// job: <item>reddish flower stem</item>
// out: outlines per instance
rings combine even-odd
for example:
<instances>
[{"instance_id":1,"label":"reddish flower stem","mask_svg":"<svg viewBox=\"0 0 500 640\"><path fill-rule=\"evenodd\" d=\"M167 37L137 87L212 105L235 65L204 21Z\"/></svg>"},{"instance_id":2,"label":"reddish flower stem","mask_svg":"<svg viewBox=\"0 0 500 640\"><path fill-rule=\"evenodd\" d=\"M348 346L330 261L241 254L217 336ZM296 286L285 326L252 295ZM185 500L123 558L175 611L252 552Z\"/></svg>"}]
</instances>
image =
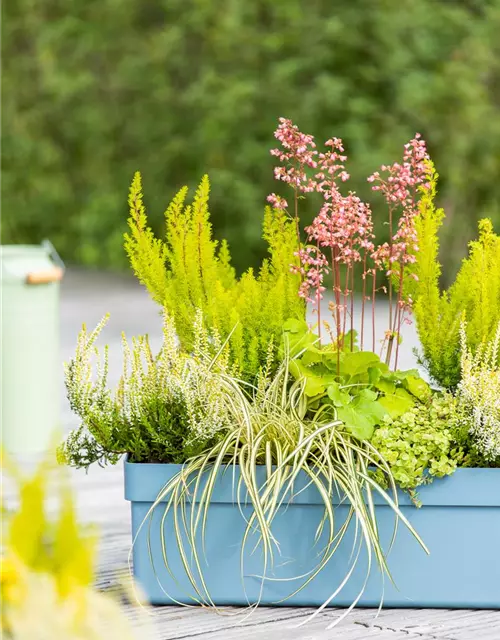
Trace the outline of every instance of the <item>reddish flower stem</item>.
<instances>
[{"instance_id":1,"label":"reddish flower stem","mask_svg":"<svg viewBox=\"0 0 500 640\"><path fill-rule=\"evenodd\" d=\"M350 339L350 345L351 351L353 351L354 345L354 274L355 264L353 263L351 267L351 295L350 316L351 314L350 323L350 332L351 330Z\"/></svg>"},{"instance_id":2,"label":"reddish flower stem","mask_svg":"<svg viewBox=\"0 0 500 640\"><path fill-rule=\"evenodd\" d=\"M393 316L393 303L392 299L393 295L392 274L391 272L392 266L393 238L393 207L389 207L389 249L388 268L389 276L388 287L389 309L389 328L392 332ZM386 365L387 363L389 366L392 348L392 336L389 336L389 341L386 358Z\"/></svg>"},{"instance_id":3,"label":"reddish flower stem","mask_svg":"<svg viewBox=\"0 0 500 640\"><path fill-rule=\"evenodd\" d=\"M300 222L298 212L298 188L296 184L294 187L294 211L296 230L298 249L300 250L301 246L300 227Z\"/></svg>"},{"instance_id":4,"label":"reddish flower stem","mask_svg":"<svg viewBox=\"0 0 500 640\"><path fill-rule=\"evenodd\" d=\"M319 286L316 291L316 304L317 308L318 328L318 336L319 344L321 347L321 292ZM320 249L319 242L317 242L317 249L320 253Z\"/></svg>"},{"instance_id":5,"label":"reddish flower stem","mask_svg":"<svg viewBox=\"0 0 500 640\"><path fill-rule=\"evenodd\" d=\"M375 316L375 307L376 285L376 269L373 269L372 272L373 281L372 296L372 339L373 343L372 344L372 350L375 354L376 337Z\"/></svg>"},{"instance_id":6,"label":"reddish flower stem","mask_svg":"<svg viewBox=\"0 0 500 640\"><path fill-rule=\"evenodd\" d=\"M346 264L345 285L343 296L343 318L342 325L343 323L342 336L342 347L344 346L344 342L346 330L347 312L347 303L349 291L349 274L350 266Z\"/></svg>"},{"instance_id":7,"label":"reddish flower stem","mask_svg":"<svg viewBox=\"0 0 500 640\"><path fill-rule=\"evenodd\" d=\"M397 324L395 318L393 334L396 336L396 348L394 368L397 371L398 361L400 340L401 336L400 335L402 322L402 318L404 311L402 306L403 290L404 269L403 260L401 263L399 277L399 283L398 300L396 314L397 320Z\"/></svg>"},{"instance_id":8,"label":"reddish flower stem","mask_svg":"<svg viewBox=\"0 0 500 640\"><path fill-rule=\"evenodd\" d=\"M366 249L364 253L363 264L363 272L362 297L361 318L360 341L360 348L363 352L364 340L364 323L365 309L366 287L366 258L367 260Z\"/></svg>"},{"instance_id":9,"label":"reddish flower stem","mask_svg":"<svg viewBox=\"0 0 500 640\"><path fill-rule=\"evenodd\" d=\"M340 343L341 327L340 302L340 269L336 254L337 252L336 248L333 247L331 248L332 264L333 284L335 300L335 316L337 336L337 342Z\"/></svg>"}]
</instances>

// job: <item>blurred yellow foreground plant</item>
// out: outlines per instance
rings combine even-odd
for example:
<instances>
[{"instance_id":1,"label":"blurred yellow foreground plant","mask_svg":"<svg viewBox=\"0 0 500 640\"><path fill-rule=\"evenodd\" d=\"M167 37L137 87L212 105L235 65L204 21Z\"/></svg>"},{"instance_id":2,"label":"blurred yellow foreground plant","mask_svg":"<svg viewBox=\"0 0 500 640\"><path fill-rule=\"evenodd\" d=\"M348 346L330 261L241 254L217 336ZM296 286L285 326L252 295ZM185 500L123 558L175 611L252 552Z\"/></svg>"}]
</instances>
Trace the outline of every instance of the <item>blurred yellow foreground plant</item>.
<instances>
[{"instance_id":1,"label":"blurred yellow foreground plant","mask_svg":"<svg viewBox=\"0 0 500 640\"><path fill-rule=\"evenodd\" d=\"M1 617L2 637L14 640L22 640L63 638L67 640L110 640L114 639L127 640L134 638L131 625L114 599L93 589L94 563L97 539L95 533L78 525L76 511L70 488L62 471L55 471L46 463L41 464L31 478L23 478L14 465L3 455L3 463L9 475L18 487L19 505L14 513L9 514L2 503L2 534L1 599L3 604ZM59 503L58 516L54 519L49 519L46 512L46 501L52 481L52 473L56 474Z\"/></svg>"}]
</instances>

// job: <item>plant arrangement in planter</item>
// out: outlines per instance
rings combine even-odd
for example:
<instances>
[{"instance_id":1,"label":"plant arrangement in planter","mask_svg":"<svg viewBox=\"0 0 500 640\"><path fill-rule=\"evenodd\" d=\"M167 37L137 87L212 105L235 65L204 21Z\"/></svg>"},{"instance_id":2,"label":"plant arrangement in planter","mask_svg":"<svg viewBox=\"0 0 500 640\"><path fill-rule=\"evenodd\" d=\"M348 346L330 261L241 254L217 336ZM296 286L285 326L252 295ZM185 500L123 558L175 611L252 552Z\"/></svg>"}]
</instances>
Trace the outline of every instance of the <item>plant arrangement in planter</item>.
<instances>
[{"instance_id":1,"label":"plant arrangement in planter","mask_svg":"<svg viewBox=\"0 0 500 640\"><path fill-rule=\"evenodd\" d=\"M273 604L337 606L365 605L499 607L498 563L479 551L454 570L456 557L468 554L471 535L481 549L494 545L500 529L499 371L500 311L500 240L487 220L480 223L480 239L473 244L450 292L439 292L438 231L444 214L434 206L437 176L420 135L405 145L402 159L367 178L388 206L389 241L376 245L370 206L342 186L349 180L342 140L333 137L320 152L312 136L301 133L288 119L279 120L276 178L291 187L291 206L283 196L270 194L262 231L270 252L257 273L250 269L238 278L231 266L228 245L213 241L208 212L209 182L204 177L191 203L186 205L187 189L182 189L166 210L166 240L155 238L147 224L139 173L134 177L129 196L130 216L125 245L134 272L163 310L163 344L158 354L153 354L146 336L123 342L125 371L114 394L107 388L107 352L100 357L95 342L106 320L90 333L83 327L74 359L65 367L69 402L83 422L60 447L60 459L75 466L114 463L125 453L125 495L132 503L134 572L152 602L215 606ZM403 326L414 312L423 347L422 360L439 389L431 387L415 370L398 369ZM314 192L322 200L318 214L303 236L299 215L301 199ZM388 323L382 340L377 339L375 304L388 305ZM305 317L308 304L315 315L310 324Z\"/></svg>"}]
</instances>

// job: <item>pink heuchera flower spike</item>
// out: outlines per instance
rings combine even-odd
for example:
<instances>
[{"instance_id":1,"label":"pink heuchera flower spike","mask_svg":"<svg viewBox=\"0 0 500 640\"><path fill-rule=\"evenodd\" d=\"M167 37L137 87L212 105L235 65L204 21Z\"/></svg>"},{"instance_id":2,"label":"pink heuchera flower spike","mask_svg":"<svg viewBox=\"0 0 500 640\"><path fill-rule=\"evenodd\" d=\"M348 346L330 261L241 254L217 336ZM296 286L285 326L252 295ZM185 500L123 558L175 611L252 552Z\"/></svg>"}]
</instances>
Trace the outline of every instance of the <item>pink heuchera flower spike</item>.
<instances>
[{"instance_id":1,"label":"pink heuchera flower spike","mask_svg":"<svg viewBox=\"0 0 500 640\"><path fill-rule=\"evenodd\" d=\"M356 276L362 275L361 328L360 345L363 350L365 301L372 300L372 343L375 351L375 295L383 286L377 286L377 272L382 269L389 278L387 291L389 299L389 329L386 333L387 350L386 363L390 364L393 344L396 337L396 366L401 325L405 315L411 311L412 300L403 294L403 278L414 275L406 267L416 261L415 254L418 249L415 219L418 214L418 189L428 185L428 156L425 142L418 133L405 145L402 162L383 167L368 178L373 190L381 192L389 206L390 241L375 248L372 215L369 205L365 203L352 191L343 196L338 185L350 179L345 167L347 159L342 140L336 137L327 140L324 152L318 152L313 136L301 132L289 119L281 118L275 136L282 146L271 150L271 154L282 163L274 169L275 178L291 185L295 193L294 210L298 249L295 255L299 262L290 269L301 276L299 295L315 305L318 318L318 334L321 339L320 301L323 297L325 273L332 272L334 301L329 306L335 319L336 337L331 336L343 349L346 332L346 319L350 318L351 350L353 346L354 292ZM306 230L308 243L304 246L301 241L298 211L299 194L313 191L322 195L323 202L318 214ZM288 202L272 192L267 199L275 209L288 209ZM372 279L370 298L366 294L366 280ZM397 299L393 299L394 282L397 282Z\"/></svg>"},{"instance_id":2,"label":"pink heuchera flower spike","mask_svg":"<svg viewBox=\"0 0 500 640\"><path fill-rule=\"evenodd\" d=\"M299 296L303 298L308 302L318 304L323 297L322 293L326 290L323 284L324 276L328 271L328 262L326 258L319 248L309 245L295 253L295 256L299 258L300 266L291 265L290 269L292 273L299 273L303 278L299 291ZM315 299L311 298L310 292L313 288L315 291Z\"/></svg>"},{"instance_id":3,"label":"pink heuchera flower spike","mask_svg":"<svg viewBox=\"0 0 500 640\"><path fill-rule=\"evenodd\" d=\"M368 181L374 183L371 190L381 192L389 206L389 226L390 240L373 251L372 256L377 268L385 268L389 281L389 323L391 328L388 349L388 359L390 360L393 341L397 337L395 362L397 366L401 325L404 320L404 314L411 311L412 302L410 298L404 300L402 296L404 276L418 277L404 268L416 261L415 254L418 250L418 240L415 221L419 213L418 204L418 191L421 186L428 187L429 157L424 139L417 133L414 138L404 145L403 162L381 167L384 178L379 171L369 176ZM395 274L398 284L398 296L394 314L392 299L392 279ZM394 232L394 214L399 214L396 230Z\"/></svg>"},{"instance_id":4,"label":"pink heuchera flower spike","mask_svg":"<svg viewBox=\"0 0 500 640\"><path fill-rule=\"evenodd\" d=\"M415 253L418 249L417 238L414 221L418 213L418 204L417 191L421 185L428 186L428 166L429 156L426 149L426 144L418 132L413 139L404 146L403 164L395 163L390 166L382 165L381 171L387 174L386 178L381 177L380 172L376 172L368 178L368 182L375 183L371 190L381 192L389 206L390 212L390 227L391 241L380 246L373 252L373 258L379 266L388 264L388 276L392 273L391 265L396 262L405 265L415 262ZM396 232L392 229L393 223L392 214L397 208L400 212Z\"/></svg>"},{"instance_id":5,"label":"pink heuchera flower spike","mask_svg":"<svg viewBox=\"0 0 500 640\"><path fill-rule=\"evenodd\" d=\"M288 204L286 200L280 196L275 194L276 193L272 193L267 197L267 201L276 209L280 209L284 210L288 208Z\"/></svg>"},{"instance_id":6,"label":"pink heuchera flower spike","mask_svg":"<svg viewBox=\"0 0 500 640\"><path fill-rule=\"evenodd\" d=\"M316 188L316 182L308 176L305 171L306 166L315 170L317 163L316 158L318 154L313 136L301 133L298 128L290 119L280 118L278 127L274 135L281 144L282 149L275 148L271 150L271 155L276 156L284 166L275 167L274 172L275 178L291 185L299 191L304 192L313 192Z\"/></svg>"}]
</instances>

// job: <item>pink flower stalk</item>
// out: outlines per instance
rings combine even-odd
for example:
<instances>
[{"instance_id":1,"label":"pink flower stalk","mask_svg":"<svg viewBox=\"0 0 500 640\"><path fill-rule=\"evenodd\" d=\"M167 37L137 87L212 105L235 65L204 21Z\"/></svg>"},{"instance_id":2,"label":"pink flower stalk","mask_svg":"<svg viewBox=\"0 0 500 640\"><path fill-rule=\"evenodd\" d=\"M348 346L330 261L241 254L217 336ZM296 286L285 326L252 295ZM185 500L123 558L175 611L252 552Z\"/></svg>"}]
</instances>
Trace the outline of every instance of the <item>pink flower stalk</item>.
<instances>
[{"instance_id":1,"label":"pink flower stalk","mask_svg":"<svg viewBox=\"0 0 500 640\"><path fill-rule=\"evenodd\" d=\"M413 139L404 146L403 164L395 163L390 166L382 166L381 171L388 174L386 179L382 178L379 172L375 172L368 179L368 182L375 183L371 190L381 192L390 206L401 206L405 209L415 209L416 205L415 199L417 188L421 185L428 183L428 166L429 156L426 149L426 144L418 132Z\"/></svg>"},{"instance_id":2,"label":"pink flower stalk","mask_svg":"<svg viewBox=\"0 0 500 640\"><path fill-rule=\"evenodd\" d=\"M288 208L288 204L286 200L280 196L275 194L276 193L272 193L267 197L267 201L276 209L286 210Z\"/></svg>"},{"instance_id":3,"label":"pink flower stalk","mask_svg":"<svg viewBox=\"0 0 500 640\"><path fill-rule=\"evenodd\" d=\"M321 247L333 249L334 261L350 266L362 260L362 250L373 251L373 225L369 206L361 201L352 191L348 196L343 197L337 189L331 189L328 193L329 199L325 201L318 215L310 226L306 228L309 238L317 241Z\"/></svg>"},{"instance_id":4,"label":"pink flower stalk","mask_svg":"<svg viewBox=\"0 0 500 640\"><path fill-rule=\"evenodd\" d=\"M350 314L351 330L351 348L353 348L354 286L354 263L363 261L362 327L364 322L365 295L365 280L367 273L367 257L373 250L373 225L369 206L364 203L351 191L346 197L340 193L337 182L350 179L344 164L347 159L342 142L339 138L334 138L325 143L332 149L318 155L317 191L323 195L324 202L318 215L306 230L310 241L314 240L318 246L329 250L333 280L333 292L336 300L331 309L334 314L339 349L343 344L347 318ZM340 264L346 267L344 284L341 283ZM346 304L350 295L350 310ZM360 342L363 343L363 328Z\"/></svg>"},{"instance_id":5,"label":"pink flower stalk","mask_svg":"<svg viewBox=\"0 0 500 640\"><path fill-rule=\"evenodd\" d=\"M428 166L429 156L426 149L426 144L418 132L413 139L404 146L403 164L395 163L390 166L382 166L380 170L388 176L384 178L377 171L368 178L368 182L375 183L372 190L381 192L389 206L389 241L379 246L371 255L378 268L385 268L389 281L389 314L390 334L386 361L390 361L393 342L396 338L396 366L399 347L400 329L405 311L409 311L411 303L403 301L403 283L406 267L416 261L415 254L418 250L418 241L415 223L418 212L418 190L423 185L428 186ZM393 312L392 288L393 275L396 275L398 286L398 297L395 309ZM398 210L400 215L395 233L393 227L394 221L393 216ZM394 272L394 264L398 265Z\"/></svg>"},{"instance_id":6,"label":"pink flower stalk","mask_svg":"<svg viewBox=\"0 0 500 640\"><path fill-rule=\"evenodd\" d=\"M389 175L384 179L378 171L371 175L367 180L374 184L372 191L380 191L385 198L390 210L390 242L382 245L374 252L373 257L377 264L387 263L390 272L392 263L408 264L415 261L414 254L418 249L415 227L415 218L418 214L417 192L419 187L428 183L428 164L429 158L426 148L426 143L417 132L414 138L404 146L403 164L395 163L390 166L382 165L381 170ZM397 230L394 234L392 214L398 207L401 212Z\"/></svg>"},{"instance_id":7,"label":"pink flower stalk","mask_svg":"<svg viewBox=\"0 0 500 640\"><path fill-rule=\"evenodd\" d=\"M343 141L339 138L332 138L324 144L331 149L324 153L320 153L318 157L318 166L319 170L315 177L317 181L317 191L323 195L324 203L318 215L310 227L306 228L306 232L322 246L334 249L335 261L349 265L361 260L360 249L373 250L373 227L370 208L364 203L351 191L348 196L342 196L337 185L338 180L345 182L350 178L345 169L346 156L344 150Z\"/></svg>"},{"instance_id":8,"label":"pink flower stalk","mask_svg":"<svg viewBox=\"0 0 500 640\"><path fill-rule=\"evenodd\" d=\"M294 254L299 258L300 266L291 265L290 270L294 273L300 273L303 279L298 294L308 302L319 305L320 300L323 299L323 293L326 289L323 285L324 276L328 271L328 262L323 254L318 247L308 245ZM315 291L315 299L311 298L311 289Z\"/></svg>"},{"instance_id":9,"label":"pink flower stalk","mask_svg":"<svg viewBox=\"0 0 500 640\"><path fill-rule=\"evenodd\" d=\"M289 184L295 189L302 192L313 192L316 188L316 182L306 174L305 167L317 169L317 162L316 158L318 154L313 136L301 133L298 128L291 120L284 118L279 118L280 123L274 135L281 144L282 149L275 148L271 150L271 155L277 157L283 166L275 167L274 172L275 178Z\"/></svg>"},{"instance_id":10,"label":"pink flower stalk","mask_svg":"<svg viewBox=\"0 0 500 640\"><path fill-rule=\"evenodd\" d=\"M318 155L318 165L319 171L315 176L317 183L317 190L324 194L325 199L328 199L328 193L332 190L332 186L338 178L343 182L347 181L350 176L345 170L344 162L347 160L347 156L345 155L342 140L338 138L332 138L324 144L332 149Z\"/></svg>"},{"instance_id":11,"label":"pink flower stalk","mask_svg":"<svg viewBox=\"0 0 500 640\"><path fill-rule=\"evenodd\" d=\"M393 236L393 240L397 240L401 237L401 241L392 242L392 244L384 243L376 248L371 254L374 261L378 268L383 268L387 265L386 273L387 277L393 273L392 266L395 262L401 265L407 265L416 262L416 258L414 254L418 249L416 233L413 225L409 224L401 228L399 232Z\"/></svg>"},{"instance_id":12,"label":"pink flower stalk","mask_svg":"<svg viewBox=\"0 0 500 640\"><path fill-rule=\"evenodd\" d=\"M291 265L290 270L301 275L300 296L317 307L319 336L321 340L320 303L325 290L324 277L331 269L334 299L329 306L335 319L338 353L343 347L346 334L346 318L350 315L351 331L351 349L353 348L354 286L356 273L362 277L362 296L360 345L363 350L365 301L371 300L373 350L375 350L375 295L386 287L377 284L377 272L382 269L388 277L389 315L389 328L386 334L387 353L386 362L390 364L393 344L396 338L395 367L397 362L401 324L408 321L405 316L411 312L412 301L404 295L403 277L414 276L408 267L416 261L415 254L419 250L415 222L418 211L418 194L420 187L428 185L428 156L425 142L418 133L404 148L403 162L383 167L368 178L373 190L381 192L389 206L389 241L375 248L371 208L352 191L343 196L338 185L350 179L345 167L347 159L341 138L332 138L325 143L327 150L318 153L313 136L302 133L289 119L281 118L275 136L282 146L270 151L282 163L274 169L275 178L290 185L294 191L294 209L298 249L298 265ZM318 214L306 231L308 245L301 244L298 210L299 194L314 191L322 195L323 203ZM272 192L266 199L275 209L288 209L288 202ZM366 295L366 281L372 277L370 297ZM393 301L393 283L397 283L398 297Z\"/></svg>"},{"instance_id":13,"label":"pink flower stalk","mask_svg":"<svg viewBox=\"0 0 500 640\"><path fill-rule=\"evenodd\" d=\"M301 133L298 128L290 119L280 118L278 127L274 135L281 144L282 149L276 148L271 150L271 155L276 156L283 165L274 168L274 177L288 184L294 189L294 215L298 247L301 247L300 232L300 225L298 211L298 192L306 193L315 191L317 187L317 182L306 173L306 168L313 169L317 168L316 158L318 154L313 136Z\"/></svg>"},{"instance_id":14,"label":"pink flower stalk","mask_svg":"<svg viewBox=\"0 0 500 640\"><path fill-rule=\"evenodd\" d=\"M291 272L300 273L302 280L299 290L298 295L306 300L306 302L313 304L314 310L318 318L318 338L321 343L321 301L323 298L323 293L326 289L323 285L324 276L328 271L328 262L318 246L313 246L309 245L301 249L294 255L299 258L300 266L292 265ZM311 296L311 290L315 291L314 299Z\"/></svg>"},{"instance_id":15,"label":"pink flower stalk","mask_svg":"<svg viewBox=\"0 0 500 640\"><path fill-rule=\"evenodd\" d=\"M347 300L351 294L351 330L353 321L354 264L363 261L363 316L364 311L366 275L372 271L367 268L367 257L373 250L373 227L370 208L351 191L346 197L340 193L337 182L346 182L350 177L345 168L346 157L342 139L333 137L325 143L326 151L318 154L313 136L302 134L290 120L282 118L274 136L281 142L282 149L274 149L270 152L284 164L275 168L275 178L291 185L295 192L295 216L299 249L300 267L291 267L293 271L301 274L302 282L299 295L318 307L324 290L323 279L329 265L325 255L320 251L327 249L331 259L331 268L333 275L334 309L339 346L343 343L348 312ZM306 230L311 247L301 248L297 208L297 194L316 191L322 194L324 202L318 215ZM267 198L274 206L283 204L274 193ZM346 266L345 282L341 283L340 265ZM312 178L305 170L316 170ZM316 291L315 300L311 296L311 289Z\"/></svg>"}]
</instances>

